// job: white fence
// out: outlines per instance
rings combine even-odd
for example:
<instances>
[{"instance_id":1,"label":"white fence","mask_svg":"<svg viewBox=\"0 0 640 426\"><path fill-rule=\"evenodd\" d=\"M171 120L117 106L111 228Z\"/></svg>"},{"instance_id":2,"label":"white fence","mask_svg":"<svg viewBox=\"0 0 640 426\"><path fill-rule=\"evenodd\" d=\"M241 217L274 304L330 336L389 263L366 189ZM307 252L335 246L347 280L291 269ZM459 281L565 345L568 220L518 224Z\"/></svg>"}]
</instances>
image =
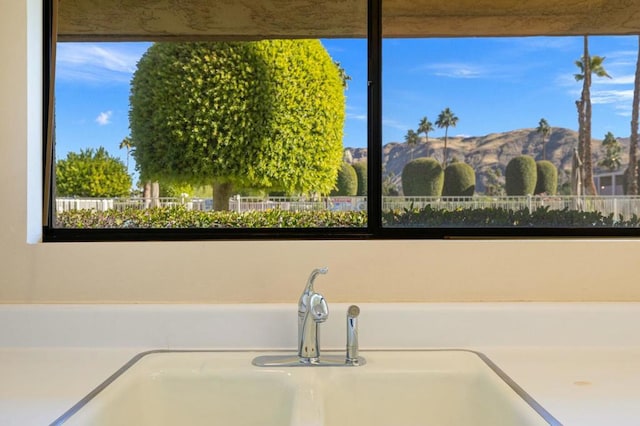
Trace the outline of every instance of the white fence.
<instances>
[{"instance_id":1,"label":"white fence","mask_svg":"<svg viewBox=\"0 0 640 426\"><path fill-rule=\"evenodd\" d=\"M522 196L514 197L500 196L494 197L484 196L462 197L383 197L383 211L413 208L422 208L428 205L436 209L452 210L462 208L501 208L517 210L527 208L531 211L541 207L547 207L553 210L564 210L597 211L604 215L612 214L617 218L621 215L625 220L635 215L640 216L640 197L636 196ZM293 197L245 197L235 196L230 199L230 210L239 212L278 209L292 211L324 210L341 211L363 211L367 209L367 197L321 197L315 198ZM105 211L110 209L123 210L127 208L145 209L145 208L183 205L190 210L211 210L213 206L212 199L168 198L146 199L142 198L120 199L56 198L56 209L58 213L71 210L92 209L98 211Z\"/></svg>"},{"instance_id":2,"label":"white fence","mask_svg":"<svg viewBox=\"0 0 640 426\"><path fill-rule=\"evenodd\" d=\"M270 197L266 198L256 197L245 197L235 196L230 199L229 210L240 212L249 211L263 211L271 209L277 209L291 211L325 210L338 211L360 211L367 210L367 197L319 197L315 198L293 197Z\"/></svg>"},{"instance_id":3,"label":"white fence","mask_svg":"<svg viewBox=\"0 0 640 426\"><path fill-rule=\"evenodd\" d=\"M315 198L295 197L245 197L235 196L229 199L229 209L236 212L255 211L265 211L271 209L277 209L291 211L325 210L340 211L359 211L367 209L367 197L319 197ZM183 205L189 210L213 210L213 199L194 199L186 198L122 198L105 199L91 198L56 198L56 211L60 213L73 210L89 210L104 211L113 209L122 211L129 208L142 209L157 207L165 207Z\"/></svg>"},{"instance_id":4,"label":"white fence","mask_svg":"<svg viewBox=\"0 0 640 426\"><path fill-rule=\"evenodd\" d=\"M634 215L640 216L640 196L562 196L499 196L493 197L485 196L463 197L383 197L383 210L392 210L408 208L422 208L428 205L435 209L444 210L452 210L462 208L467 209L500 208L516 210L527 208L531 211L545 206L551 210L573 210L589 212L599 212L604 215L613 214L616 219L621 216L626 219L630 218Z\"/></svg>"},{"instance_id":5,"label":"white fence","mask_svg":"<svg viewBox=\"0 0 640 426\"><path fill-rule=\"evenodd\" d=\"M113 209L121 211L129 208L138 209L145 209L155 207L165 207L181 205L185 205L187 209L204 210L209 210L213 207L211 200L199 199L177 198L161 197L163 198L111 198L107 199L97 198L56 198L56 212L61 213L66 211L79 210L88 210L105 211Z\"/></svg>"}]
</instances>

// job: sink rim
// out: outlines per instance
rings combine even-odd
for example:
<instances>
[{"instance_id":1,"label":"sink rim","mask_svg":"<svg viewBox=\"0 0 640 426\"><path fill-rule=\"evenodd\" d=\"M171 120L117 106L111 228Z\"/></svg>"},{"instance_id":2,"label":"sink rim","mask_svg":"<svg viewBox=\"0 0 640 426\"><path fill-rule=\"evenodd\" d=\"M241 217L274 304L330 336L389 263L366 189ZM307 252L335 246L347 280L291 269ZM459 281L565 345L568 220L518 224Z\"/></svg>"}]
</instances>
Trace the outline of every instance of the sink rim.
<instances>
[{"instance_id":1,"label":"sink rim","mask_svg":"<svg viewBox=\"0 0 640 426\"><path fill-rule=\"evenodd\" d=\"M195 353L261 353L272 353L289 354L291 350L270 350L266 351L254 350L217 350L195 349L154 349L139 353L133 357L64 413L49 425L56 426L64 425L68 420L121 376L144 358L151 355L164 354ZM488 367L546 422L551 426L562 426L562 423L551 414L486 355L479 351L460 348L435 348L433 349L376 349L360 351L365 353L418 352L424 353L431 352L459 352L470 353L476 356ZM324 368L344 368L337 365L337 367L321 367ZM251 368L260 368L251 364ZM307 368L319 368L311 365ZM338 351L324 351L328 352L340 352ZM286 369L290 367L282 367Z\"/></svg>"}]
</instances>

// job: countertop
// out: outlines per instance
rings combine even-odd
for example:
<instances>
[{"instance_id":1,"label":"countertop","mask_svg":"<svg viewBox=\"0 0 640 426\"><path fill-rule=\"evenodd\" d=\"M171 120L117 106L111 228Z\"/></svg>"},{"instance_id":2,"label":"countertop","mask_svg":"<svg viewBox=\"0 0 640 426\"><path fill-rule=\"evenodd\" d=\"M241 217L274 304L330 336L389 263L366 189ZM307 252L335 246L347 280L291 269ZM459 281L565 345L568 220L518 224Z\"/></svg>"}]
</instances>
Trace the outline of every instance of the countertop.
<instances>
[{"instance_id":1,"label":"countertop","mask_svg":"<svg viewBox=\"0 0 640 426\"><path fill-rule=\"evenodd\" d=\"M361 331L367 318L373 325L395 312L402 330L407 320L414 324L425 324L424 329L408 341L394 344L403 348L464 348L483 352L557 419L566 426L640 425L640 321L630 325L628 321L640 319L640 304L531 304L397 305L360 305L371 313L362 320ZM269 349L293 347L288 332L296 328L288 325L290 306L204 306L162 307L109 306L93 307L63 306L0 306L0 426L48 425L135 355L149 349L205 348L210 349ZM365 358L367 349L390 349L394 345L381 345L387 331L380 330L375 334L362 332L361 342ZM259 331L281 324L287 333L273 333L268 346L251 334L251 324L262 314ZM178 317L193 325L174 335L167 325ZM339 325L335 330L328 326L327 346L342 338ZM199 338L203 320L212 328L207 335L211 342L208 346ZM543 312L548 324L536 332L535 317ZM574 330L569 322L577 322L586 335L563 334ZM85 337L81 331L72 336L67 331L72 322L77 330L89 329ZM113 333L104 332L101 339L90 338L103 326ZM497 329L501 315L512 319ZM128 325L127 330L118 328L116 318ZM154 323L164 324L151 334ZM239 315L247 321L236 318L228 323L229 317ZM100 323L112 320L112 328ZM465 323L464 332L456 326ZM434 340L440 340L443 345L434 345Z\"/></svg>"}]
</instances>

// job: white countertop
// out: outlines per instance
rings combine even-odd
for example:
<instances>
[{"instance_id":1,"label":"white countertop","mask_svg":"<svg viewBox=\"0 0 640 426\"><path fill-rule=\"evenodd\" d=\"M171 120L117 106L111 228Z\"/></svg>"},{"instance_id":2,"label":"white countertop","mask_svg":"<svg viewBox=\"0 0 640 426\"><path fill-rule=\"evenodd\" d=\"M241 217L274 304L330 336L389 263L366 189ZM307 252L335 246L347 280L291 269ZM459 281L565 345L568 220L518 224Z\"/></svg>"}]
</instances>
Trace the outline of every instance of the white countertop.
<instances>
[{"instance_id":1,"label":"white countertop","mask_svg":"<svg viewBox=\"0 0 640 426\"><path fill-rule=\"evenodd\" d=\"M640 304L536 305L503 305L470 304L466 305L360 305L370 311L369 322L376 325L396 309L402 309L398 316L409 315L411 324L424 325L411 341L404 342L403 347L425 348L425 342L440 339L445 344L428 347L464 348L483 352L546 409L566 426L640 426L640 320ZM246 342L236 336L236 349L259 348L271 349L289 346L294 338L275 336L271 344L265 346L250 330L254 315L246 315L246 307L223 307L224 316L241 314L249 323L237 318L230 322L219 319L221 307L170 306L160 307L110 306L94 307L0 306L0 426L48 425L135 355L145 350L167 348L192 348L229 349L232 342L223 336L245 334ZM290 306L256 306L247 308L253 313L264 315L257 329L281 325L287 332L296 329L280 322L289 319ZM101 314L105 321L117 318L127 324L127 329L105 327L101 340L87 338L80 331L93 328L100 329ZM183 344L172 343L172 332L168 332L169 317L175 317L198 320L179 335ZM367 348L380 348L385 329L374 335L364 333L365 315L361 322L361 343L365 357ZM593 337L584 343L574 340L585 336L558 336L575 326L567 323L566 313ZM215 342L206 347L200 339L188 337L193 333L201 335L203 316L214 331L208 338ZM328 327L328 345L342 337L339 325L335 331ZM531 324L540 324L534 317L544 311L547 326L537 331ZM501 325L510 331L496 330L500 315L507 315L513 320ZM452 330L444 339L439 318ZM148 328L150 323L165 324L154 333ZM75 338L67 333L70 323L78 332ZM399 324L401 330L409 328L404 318ZM533 344L523 345L523 333ZM149 323L139 320L139 312L148 318ZM508 333L514 333L513 344L509 344ZM466 324L462 333L455 325ZM145 343L138 346L131 344L136 340ZM514 324L524 327L519 333ZM569 345L558 345L563 340ZM468 345L451 345L463 342Z\"/></svg>"}]
</instances>

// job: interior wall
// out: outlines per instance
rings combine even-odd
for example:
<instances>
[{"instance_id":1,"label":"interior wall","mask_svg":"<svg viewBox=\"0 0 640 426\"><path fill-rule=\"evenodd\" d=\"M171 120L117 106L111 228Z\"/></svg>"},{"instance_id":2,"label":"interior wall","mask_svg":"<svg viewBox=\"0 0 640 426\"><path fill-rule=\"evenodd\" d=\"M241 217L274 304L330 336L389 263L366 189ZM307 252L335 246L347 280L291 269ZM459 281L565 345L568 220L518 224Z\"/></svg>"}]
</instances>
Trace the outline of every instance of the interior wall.
<instances>
[{"instance_id":1,"label":"interior wall","mask_svg":"<svg viewBox=\"0 0 640 426\"><path fill-rule=\"evenodd\" d=\"M355 302L400 301L640 301L640 289L636 276L640 243L638 239L612 240L548 240L386 241L318 241L85 243L27 244L29 233L38 229L38 209L39 149L41 130L39 83L40 67L39 0L3 0L0 16L0 53L3 59L0 68L0 284L0 303L157 303L217 303L296 302L311 269L318 266L329 266L329 275L318 278L318 286L330 301Z\"/></svg>"}]
</instances>

